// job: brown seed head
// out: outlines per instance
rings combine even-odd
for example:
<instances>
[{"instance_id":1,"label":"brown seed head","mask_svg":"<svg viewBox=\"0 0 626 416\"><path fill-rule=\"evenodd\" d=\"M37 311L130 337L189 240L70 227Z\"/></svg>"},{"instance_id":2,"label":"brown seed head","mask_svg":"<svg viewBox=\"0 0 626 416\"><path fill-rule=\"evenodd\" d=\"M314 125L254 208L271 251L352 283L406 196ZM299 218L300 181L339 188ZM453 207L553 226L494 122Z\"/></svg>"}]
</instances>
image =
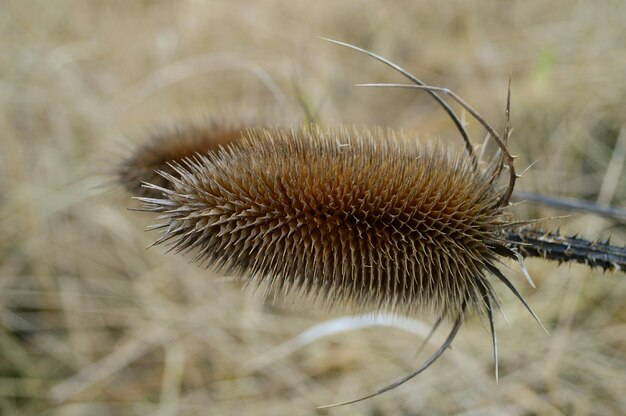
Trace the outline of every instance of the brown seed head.
<instances>
[{"instance_id":1,"label":"brown seed head","mask_svg":"<svg viewBox=\"0 0 626 416\"><path fill-rule=\"evenodd\" d=\"M163 193L163 198L143 198L145 210L160 212L165 232L157 243L168 242L177 251L195 250L195 260L212 267L222 268L265 288L268 294L284 293L293 298L314 299L329 307L367 311L386 311L407 315L426 310L441 316L456 318L467 308L484 313L486 309L485 296L496 301L488 279L499 256L510 254L503 240L503 230L511 224L499 201L504 190L494 184L492 166L476 172L465 155L394 133L346 128L325 131L314 127L298 131L254 129L247 131L244 139L226 149L185 160L174 167L174 172L160 172L164 180L173 184L173 190L154 183L149 189Z\"/></svg>"},{"instance_id":2,"label":"brown seed head","mask_svg":"<svg viewBox=\"0 0 626 416\"><path fill-rule=\"evenodd\" d=\"M171 183L161 175L157 174L157 171L165 172L176 177L176 173L169 164L182 162L186 158L191 157L199 153L204 154L218 150L220 146L225 146L239 139L246 126L230 123L212 121L201 124L192 124L158 129L141 145L135 148L118 166L116 173L118 183L124 186L129 193L139 196L158 197L161 193L142 186L142 182L151 183L167 189L172 189Z\"/></svg>"},{"instance_id":3,"label":"brown seed head","mask_svg":"<svg viewBox=\"0 0 626 416\"><path fill-rule=\"evenodd\" d=\"M528 221L511 222L506 212L518 176L507 143L510 132L510 82L507 97L504 134L500 135L469 104L448 89L429 86L393 62L371 52L346 43L329 40L379 60L407 78L412 84L363 84L367 86L416 89L428 92L454 122L465 144L467 155L461 155L438 146L423 145L392 132L340 129L323 131L315 127L298 131L252 129L246 132L244 140L218 152L186 159L174 165L173 172L159 172L170 186L146 185L149 190L162 193L160 198L140 198L146 211L160 212L162 223L153 227L166 230L157 243L168 242L175 251L196 251L195 261L234 272L248 282L266 287L266 294L285 294L289 299L319 299L324 306L411 314L426 309L439 315L433 332L445 316L453 318L455 323L445 341L418 369L368 396L323 407L331 407L358 402L396 388L426 370L451 344L461 326L467 309L485 314L489 320L497 378L497 343L493 314L498 302L488 278L494 276L508 287L538 321L523 297L495 265L501 257L517 258L525 271L520 253L508 244L507 235ZM499 155L486 165L478 160L465 127L443 95L456 102L484 127L499 149ZM501 188L498 179L508 173L508 185Z\"/></svg>"},{"instance_id":4,"label":"brown seed head","mask_svg":"<svg viewBox=\"0 0 626 416\"><path fill-rule=\"evenodd\" d=\"M507 143L510 132L510 83L507 97L504 135L499 135L479 113L449 89L430 86L387 59L353 45L330 40L335 43L364 53L404 75L412 84L363 84L368 86L425 90L441 106L456 126L465 144L466 157L440 147L421 144L390 132L343 129L323 131L315 127L299 131L271 130L249 130L245 140L217 153L182 160L173 167L173 173L159 172L172 188L152 184L146 188L163 193L161 198L141 198L146 211L160 212L164 234L156 243L169 242L176 251L196 251L196 260L210 266L234 271L246 281L266 288L266 294L285 294L287 299L318 299L324 306L410 314L426 309L439 315L433 332L445 316L455 319L451 331L437 351L416 370L370 395L322 407L331 407L358 402L396 388L426 370L449 347L461 327L467 309L486 314L490 326L497 379L497 344L493 313L499 302L488 279L489 274L503 282L538 320L520 293L495 265L501 257L517 258L523 266L521 253L508 246L507 234L527 221L511 222L506 212L518 176ZM499 148L499 155L485 166L477 158L464 124L442 95L457 103L482 125ZM498 186L500 176L508 173L507 187Z\"/></svg>"}]
</instances>

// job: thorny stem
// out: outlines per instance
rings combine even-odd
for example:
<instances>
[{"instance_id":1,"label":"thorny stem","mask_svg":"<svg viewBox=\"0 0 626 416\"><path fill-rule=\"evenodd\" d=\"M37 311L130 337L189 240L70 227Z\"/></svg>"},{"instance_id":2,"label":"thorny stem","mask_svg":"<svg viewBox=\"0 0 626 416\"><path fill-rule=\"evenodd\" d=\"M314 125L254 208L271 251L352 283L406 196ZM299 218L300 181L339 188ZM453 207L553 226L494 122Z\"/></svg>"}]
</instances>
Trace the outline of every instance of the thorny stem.
<instances>
[{"instance_id":1,"label":"thorny stem","mask_svg":"<svg viewBox=\"0 0 626 416\"><path fill-rule=\"evenodd\" d=\"M589 241L577 236L562 236L558 233L544 231L525 228L520 230L508 232L506 238L510 245L521 253L525 257L539 257L560 262L575 262L585 264L593 268L598 267L607 270L626 271L626 247L611 245L608 240L602 241Z\"/></svg>"}]
</instances>

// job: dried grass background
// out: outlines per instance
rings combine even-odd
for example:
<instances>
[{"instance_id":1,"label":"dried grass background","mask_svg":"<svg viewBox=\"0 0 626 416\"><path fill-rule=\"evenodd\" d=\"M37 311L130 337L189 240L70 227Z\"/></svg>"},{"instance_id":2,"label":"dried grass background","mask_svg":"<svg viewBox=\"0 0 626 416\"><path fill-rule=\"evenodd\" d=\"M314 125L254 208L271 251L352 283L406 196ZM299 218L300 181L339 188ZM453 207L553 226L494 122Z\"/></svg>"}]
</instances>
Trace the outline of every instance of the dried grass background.
<instances>
[{"instance_id":1,"label":"dried grass background","mask_svg":"<svg viewBox=\"0 0 626 416\"><path fill-rule=\"evenodd\" d=\"M319 40L320 35L351 42L387 56L433 85L451 87L497 125L503 125L507 77L513 73L513 152L520 154L519 168L538 161L519 183L519 189L626 205L626 42L626 3L619 1L591 2L401 1L256 1L181 2L2 1L0 10L0 415L316 415L315 406L368 393L420 364L412 358L431 316L398 323L410 330L380 326L323 336L322 329L301 333L331 317L306 310L267 305L227 281L159 248L145 249L157 235L143 232L151 218L125 209L132 204L123 193L101 187L108 179L96 173L111 166L126 144L138 142L152 125L227 112L264 117L268 115L296 123L303 118L298 94L324 125L340 122L396 127L459 144L450 121L422 92L354 89L355 82L401 81L392 71L365 57ZM531 290L514 264L508 272L552 332L548 338L517 302L499 286L510 328L498 317L501 363L500 384L495 384L488 327L474 317L464 326L453 346L435 366L403 387L362 404L320 412L335 415L490 414L626 414L626 278L573 266L559 267L535 259L527 264L539 287ZM547 225L624 244L625 226L591 215L576 214ZM520 217L552 216L562 212L526 204L516 209ZM471 122L477 144L484 134ZM445 329L432 342L441 342Z\"/></svg>"}]
</instances>

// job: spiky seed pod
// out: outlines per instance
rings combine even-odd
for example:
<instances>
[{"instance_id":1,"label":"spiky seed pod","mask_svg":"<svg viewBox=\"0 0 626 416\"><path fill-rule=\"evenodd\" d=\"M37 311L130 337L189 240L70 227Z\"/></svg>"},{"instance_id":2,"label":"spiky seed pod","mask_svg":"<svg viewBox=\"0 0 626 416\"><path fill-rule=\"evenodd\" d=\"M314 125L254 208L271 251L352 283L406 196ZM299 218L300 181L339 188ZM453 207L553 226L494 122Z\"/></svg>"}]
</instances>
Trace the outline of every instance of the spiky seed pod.
<instances>
[{"instance_id":1,"label":"spiky seed pod","mask_svg":"<svg viewBox=\"0 0 626 416\"><path fill-rule=\"evenodd\" d=\"M133 195L139 196L158 197L161 193L142 186L143 182L155 184L168 189L172 189L171 183L161 175L157 174L157 171L166 172L172 175L177 176L170 164L181 162L186 158L199 154L217 151L220 146L225 146L239 139L246 125L219 121L209 121L204 123L195 123L157 129L150 135L145 142L134 149L119 164L116 171L117 182Z\"/></svg>"},{"instance_id":2,"label":"spiky seed pod","mask_svg":"<svg viewBox=\"0 0 626 416\"><path fill-rule=\"evenodd\" d=\"M160 172L173 189L153 184L146 187L162 193L162 198L142 198L145 211L161 212L164 222L154 227L166 229L157 243L169 242L176 251L196 250L196 261L248 275L248 280L265 286L268 293L283 293L321 299L325 305L408 313L426 309L440 314L433 332L446 315L456 319L447 339L425 363L410 374L365 397L324 407L345 405L376 396L407 382L433 364L453 342L468 309L486 314L490 324L497 380L497 346L493 312L498 303L488 277L489 273L503 282L538 320L522 296L494 264L502 257L518 258L522 264L522 255L506 242L507 233L528 222L512 222L505 213L518 176L506 143L509 135L510 83L503 136L499 135L473 108L449 89L429 86L396 64L376 54L348 44L330 41L360 51L401 73L413 84L369 84L365 86L424 89L452 119L463 139L469 161L440 147L422 146L389 132L373 134L354 130L249 131L245 141L219 153L185 160L175 166L174 173ZM440 94L448 95L480 123L499 147L499 155L487 166L480 166L464 124ZM508 186L500 188L497 180L508 171Z\"/></svg>"},{"instance_id":3,"label":"spiky seed pod","mask_svg":"<svg viewBox=\"0 0 626 416\"><path fill-rule=\"evenodd\" d=\"M437 145L427 145L397 133L346 128L331 130L312 128L303 130L249 130L241 141L225 150L185 160L174 167L174 173L160 172L173 189L154 184L148 188L162 193L163 198L143 198L145 210L162 213L164 233L157 243L169 242L176 251L196 251L195 260L213 267L222 268L255 284L262 284L269 293L320 300L325 306L364 311L386 311L406 315L426 311L455 319L467 308L483 314L486 310L485 296L495 300L488 276L495 270L498 257L507 252L504 230L513 225L499 201L504 190L493 182L494 168L475 172L466 156Z\"/></svg>"}]
</instances>

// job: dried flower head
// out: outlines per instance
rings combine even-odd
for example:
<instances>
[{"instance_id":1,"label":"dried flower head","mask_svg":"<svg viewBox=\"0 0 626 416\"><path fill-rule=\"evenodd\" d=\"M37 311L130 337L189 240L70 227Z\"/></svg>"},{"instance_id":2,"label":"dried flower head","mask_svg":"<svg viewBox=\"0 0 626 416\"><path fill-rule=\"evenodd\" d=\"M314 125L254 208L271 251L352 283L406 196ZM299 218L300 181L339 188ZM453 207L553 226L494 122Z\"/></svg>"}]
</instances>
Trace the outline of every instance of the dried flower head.
<instances>
[{"instance_id":1,"label":"dried flower head","mask_svg":"<svg viewBox=\"0 0 626 416\"><path fill-rule=\"evenodd\" d=\"M250 129L237 144L219 152L195 157L172 165L175 173L159 172L173 189L150 184L149 189L162 193L165 198L143 198L145 210L160 212L165 232L157 243L169 241L173 249L179 251L194 250L197 262L224 269L249 281L264 285L268 293L319 299L326 306L370 311L379 310L411 315L425 310L455 319L465 307L484 313L483 297L493 292L486 276L495 266L496 258L507 250L503 232L511 223L499 201L504 190L494 184L494 168L475 173L466 156L437 145L426 145L390 131L343 128L328 131L313 127L304 130Z\"/></svg>"},{"instance_id":2,"label":"dried flower head","mask_svg":"<svg viewBox=\"0 0 626 416\"><path fill-rule=\"evenodd\" d=\"M158 128L149 136L145 142L131 151L127 157L122 160L116 171L117 180L131 195L159 197L160 193L156 193L141 185L144 182L155 184L165 188L171 189L171 184L163 176L158 174L157 171L166 172L172 175L176 174L170 165L198 154L217 151L221 146L225 146L239 139L246 125L213 120L205 123L197 123Z\"/></svg>"},{"instance_id":3,"label":"dried flower head","mask_svg":"<svg viewBox=\"0 0 626 416\"><path fill-rule=\"evenodd\" d=\"M174 173L160 172L173 189L150 184L148 188L163 195L159 198L141 198L144 210L159 213L161 222L152 228L165 230L157 244L168 242L175 251L195 251L194 261L231 272L250 284L263 286L267 295L316 300L327 307L368 311L388 311L409 316L424 310L455 320L455 325L440 355L459 329L466 311L471 310L487 316L493 328L493 307L498 303L489 277L495 276L520 295L495 265L502 256L516 258L516 254L507 246L506 231L518 227L519 223L511 221L502 202L508 187L498 185L499 164L483 165L476 171L466 156L437 145L425 144L397 133L344 128L327 131L314 127L302 130L250 129L238 143L214 153L197 156L173 165Z\"/></svg>"},{"instance_id":4,"label":"dried flower head","mask_svg":"<svg viewBox=\"0 0 626 416\"><path fill-rule=\"evenodd\" d=\"M160 223L151 228L164 230L155 244L168 243L174 251L195 253L194 261L231 272L250 284L264 287L266 295L315 300L330 308L384 311L406 315L428 310L438 316L436 327L446 317L455 322L445 342L420 368L373 394L335 405L357 402L395 388L425 370L449 347L469 310L488 317L497 369L497 350L493 313L499 302L491 283L494 277L505 284L534 316L525 300L496 266L504 258L521 259L521 255L510 245L506 236L528 222L512 221L507 211L517 176L507 147L509 98L504 133L500 136L474 109L449 90L429 86L386 59L344 43L394 68L412 81L412 85L386 84L377 86L425 89L451 117L465 142L466 155L389 131L346 128L324 130L314 126L301 130L249 129L241 140L215 152L195 156L171 163L171 169L158 171L168 187L159 182L144 184L152 196L138 198L144 203L142 210L159 213ZM483 125L500 150L490 162L479 161L459 118L440 94L447 95ZM501 176L509 177L503 185Z\"/></svg>"}]
</instances>

